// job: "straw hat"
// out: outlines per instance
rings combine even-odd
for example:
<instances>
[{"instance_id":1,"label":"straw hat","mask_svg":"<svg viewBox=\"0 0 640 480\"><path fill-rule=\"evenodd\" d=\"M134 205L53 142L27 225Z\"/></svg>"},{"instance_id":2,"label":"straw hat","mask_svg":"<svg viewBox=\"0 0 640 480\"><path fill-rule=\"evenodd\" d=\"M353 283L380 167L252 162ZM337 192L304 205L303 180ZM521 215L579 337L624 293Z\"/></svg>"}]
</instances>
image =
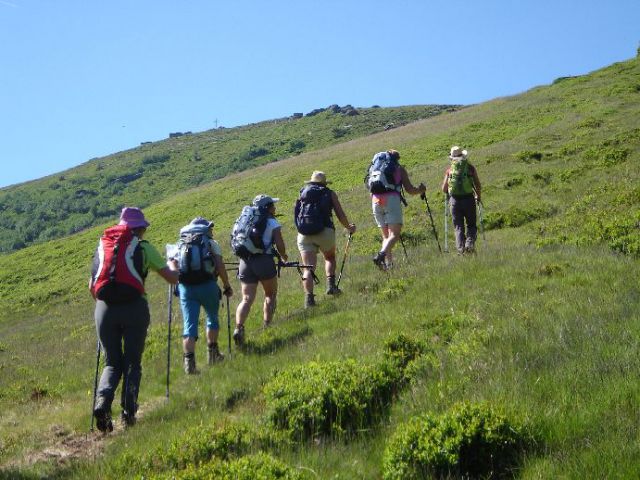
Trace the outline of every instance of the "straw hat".
<instances>
[{"instance_id":1,"label":"straw hat","mask_svg":"<svg viewBox=\"0 0 640 480\"><path fill-rule=\"evenodd\" d=\"M312 183L316 183L325 185L332 182L326 180L326 176L324 172L320 171L314 171L311 176L310 180L309 181L305 181L306 184Z\"/></svg>"},{"instance_id":2,"label":"straw hat","mask_svg":"<svg viewBox=\"0 0 640 480\"><path fill-rule=\"evenodd\" d=\"M451 159L455 159L466 158L468 154L467 150L463 150L461 147L457 146L453 146L450 151L450 157Z\"/></svg>"}]
</instances>

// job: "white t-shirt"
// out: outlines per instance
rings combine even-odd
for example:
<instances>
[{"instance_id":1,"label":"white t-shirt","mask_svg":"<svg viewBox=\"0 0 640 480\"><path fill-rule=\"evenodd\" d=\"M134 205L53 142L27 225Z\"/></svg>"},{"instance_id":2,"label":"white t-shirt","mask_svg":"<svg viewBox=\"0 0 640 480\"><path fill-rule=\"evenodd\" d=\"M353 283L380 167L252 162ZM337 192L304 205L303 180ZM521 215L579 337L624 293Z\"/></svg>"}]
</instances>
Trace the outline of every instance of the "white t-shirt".
<instances>
[{"instance_id":1,"label":"white t-shirt","mask_svg":"<svg viewBox=\"0 0 640 480\"><path fill-rule=\"evenodd\" d=\"M266 248L264 253L273 253L273 247L272 249L273 241L273 232L276 228L280 228L281 226L278 221L274 217L270 217L267 221L264 233L262 239L264 244Z\"/></svg>"}]
</instances>

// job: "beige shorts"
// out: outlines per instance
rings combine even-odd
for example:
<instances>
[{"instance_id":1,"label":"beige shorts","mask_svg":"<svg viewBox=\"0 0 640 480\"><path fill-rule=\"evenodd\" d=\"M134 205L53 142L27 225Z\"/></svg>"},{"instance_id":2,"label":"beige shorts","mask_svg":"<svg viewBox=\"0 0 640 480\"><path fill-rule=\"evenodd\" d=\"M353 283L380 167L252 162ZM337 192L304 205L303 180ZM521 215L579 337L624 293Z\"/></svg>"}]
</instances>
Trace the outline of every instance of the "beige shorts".
<instances>
[{"instance_id":1,"label":"beige shorts","mask_svg":"<svg viewBox=\"0 0 640 480\"><path fill-rule=\"evenodd\" d=\"M309 235L303 235L298 232L297 239L297 244L299 252L313 252L318 253L318 251L327 252L335 248L336 243L335 230L327 226L323 231L317 234Z\"/></svg>"},{"instance_id":2,"label":"beige shorts","mask_svg":"<svg viewBox=\"0 0 640 480\"><path fill-rule=\"evenodd\" d=\"M384 197L383 202L372 201L372 206L374 218L378 227L382 227L394 224L403 224L403 214L401 200L399 195L386 194Z\"/></svg>"}]
</instances>

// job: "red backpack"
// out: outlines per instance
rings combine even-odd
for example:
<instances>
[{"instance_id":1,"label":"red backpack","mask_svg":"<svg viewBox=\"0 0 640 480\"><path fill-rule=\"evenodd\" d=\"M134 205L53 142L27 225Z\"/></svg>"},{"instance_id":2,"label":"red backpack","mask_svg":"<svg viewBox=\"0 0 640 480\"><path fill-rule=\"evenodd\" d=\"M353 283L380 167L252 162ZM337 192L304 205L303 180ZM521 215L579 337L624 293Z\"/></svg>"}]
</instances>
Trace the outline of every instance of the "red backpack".
<instances>
[{"instance_id":1,"label":"red backpack","mask_svg":"<svg viewBox=\"0 0 640 480\"><path fill-rule=\"evenodd\" d=\"M130 228L124 225L116 225L105 230L100 240L94 256L92 272L92 278L90 290L94 298L102 300L108 303L121 303L133 300L144 294L144 279L146 275L143 271L143 256L139 238L135 236Z\"/></svg>"}]
</instances>

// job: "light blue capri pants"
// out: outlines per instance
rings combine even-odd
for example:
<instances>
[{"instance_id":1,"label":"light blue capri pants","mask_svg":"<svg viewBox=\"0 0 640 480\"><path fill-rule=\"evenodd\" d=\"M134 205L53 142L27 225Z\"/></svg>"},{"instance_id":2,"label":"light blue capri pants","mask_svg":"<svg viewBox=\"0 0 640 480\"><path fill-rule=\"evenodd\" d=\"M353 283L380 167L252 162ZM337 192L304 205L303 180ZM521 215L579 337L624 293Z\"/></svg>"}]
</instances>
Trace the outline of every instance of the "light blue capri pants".
<instances>
[{"instance_id":1,"label":"light blue capri pants","mask_svg":"<svg viewBox=\"0 0 640 480\"><path fill-rule=\"evenodd\" d=\"M206 327L210 330L218 330L219 326L218 313L221 293L216 281L212 280L204 283L192 285L179 284L178 289L183 320L183 337L198 338L198 326L200 309L201 305L205 311L207 320Z\"/></svg>"}]
</instances>

